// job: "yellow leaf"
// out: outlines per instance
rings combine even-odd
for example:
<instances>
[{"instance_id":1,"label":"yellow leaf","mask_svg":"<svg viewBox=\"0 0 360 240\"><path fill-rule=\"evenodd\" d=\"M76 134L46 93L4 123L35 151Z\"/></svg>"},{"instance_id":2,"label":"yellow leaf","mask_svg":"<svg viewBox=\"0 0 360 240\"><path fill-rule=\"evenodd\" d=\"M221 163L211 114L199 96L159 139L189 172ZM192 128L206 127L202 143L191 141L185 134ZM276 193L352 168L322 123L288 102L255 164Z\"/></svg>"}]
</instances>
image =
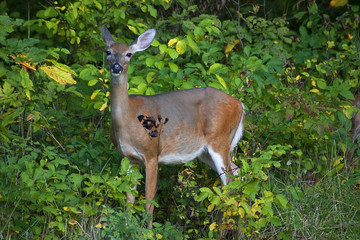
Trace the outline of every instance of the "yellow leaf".
<instances>
[{"instance_id":1,"label":"yellow leaf","mask_svg":"<svg viewBox=\"0 0 360 240\"><path fill-rule=\"evenodd\" d=\"M228 57L232 49L234 48L235 44L227 44L225 51L226 57Z\"/></svg>"},{"instance_id":2,"label":"yellow leaf","mask_svg":"<svg viewBox=\"0 0 360 240\"><path fill-rule=\"evenodd\" d=\"M77 221L73 220L70 220L69 223L70 225L74 225L77 224Z\"/></svg>"},{"instance_id":3,"label":"yellow leaf","mask_svg":"<svg viewBox=\"0 0 360 240\"><path fill-rule=\"evenodd\" d=\"M145 237L148 239L152 238L153 237L153 233L152 232L148 232Z\"/></svg>"},{"instance_id":4,"label":"yellow leaf","mask_svg":"<svg viewBox=\"0 0 360 240\"><path fill-rule=\"evenodd\" d=\"M129 25L126 27L128 27L130 31L131 31L137 35L139 35L139 33L137 29L134 27Z\"/></svg>"},{"instance_id":5,"label":"yellow leaf","mask_svg":"<svg viewBox=\"0 0 360 240\"><path fill-rule=\"evenodd\" d=\"M209 226L209 230L212 231L216 228L217 224L218 223L214 222Z\"/></svg>"},{"instance_id":6,"label":"yellow leaf","mask_svg":"<svg viewBox=\"0 0 360 240\"><path fill-rule=\"evenodd\" d=\"M338 165L342 162L343 158L344 157L337 157L337 159L335 161L333 165L334 167Z\"/></svg>"},{"instance_id":7,"label":"yellow leaf","mask_svg":"<svg viewBox=\"0 0 360 240\"><path fill-rule=\"evenodd\" d=\"M227 57L228 57L230 53L235 46L241 42L238 40L236 40L234 44L229 44L231 43L227 44L227 45L225 49L226 58Z\"/></svg>"},{"instance_id":8,"label":"yellow leaf","mask_svg":"<svg viewBox=\"0 0 360 240\"><path fill-rule=\"evenodd\" d=\"M316 81L313 79L311 79L312 86L315 87L316 87Z\"/></svg>"},{"instance_id":9,"label":"yellow leaf","mask_svg":"<svg viewBox=\"0 0 360 240\"><path fill-rule=\"evenodd\" d=\"M222 77L217 74L215 74L217 79L218 79L219 83L225 88L227 88L226 82L225 81Z\"/></svg>"},{"instance_id":10,"label":"yellow leaf","mask_svg":"<svg viewBox=\"0 0 360 240\"><path fill-rule=\"evenodd\" d=\"M216 179L213 185L215 187L219 185L221 180L219 179L221 178L216 178Z\"/></svg>"},{"instance_id":11,"label":"yellow leaf","mask_svg":"<svg viewBox=\"0 0 360 240\"><path fill-rule=\"evenodd\" d=\"M32 114L29 114L26 118L27 121L32 121L34 118L35 117L34 114L30 113Z\"/></svg>"},{"instance_id":12,"label":"yellow leaf","mask_svg":"<svg viewBox=\"0 0 360 240\"><path fill-rule=\"evenodd\" d=\"M76 82L73 78L71 73L63 69L56 66L42 66L41 69L44 73L57 82L64 85L69 84L75 84Z\"/></svg>"},{"instance_id":13,"label":"yellow leaf","mask_svg":"<svg viewBox=\"0 0 360 240\"><path fill-rule=\"evenodd\" d=\"M333 7L340 7L345 6L348 2L348 0L333 0L330 2L330 6Z\"/></svg>"},{"instance_id":14,"label":"yellow leaf","mask_svg":"<svg viewBox=\"0 0 360 240\"><path fill-rule=\"evenodd\" d=\"M101 111L102 111L108 106L106 101L99 109Z\"/></svg>"},{"instance_id":15,"label":"yellow leaf","mask_svg":"<svg viewBox=\"0 0 360 240\"><path fill-rule=\"evenodd\" d=\"M330 49L335 46L335 45L334 41L327 41L328 50L329 49Z\"/></svg>"},{"instance_id":16,"label":"yellow leaf","mask_svg":"<svg viewBox=\"0 0 360 240\"><path fill-rule=\"evenodd\" d=\"M215 205L215 204L212 203L208 206L207 211L210 212L214 209Z\"/></svg>"},{"instance_id":17,"label":"yellow leaf","mask_svg":"<svg viewBox=\"0 0 360 240\"><path fill-rule=\"evenodd\" d=\"M62 7L55 7L55 8L60 10L63 11L67 8L64 6Z\"/></svg>"},{"instance_id":18,"label":"yellow leaf","mask_svg":"<svg viewBox=\"0 0 360 240\"><path fill-rule=\"evenodd\" d=\"M16 64L19 64L26 68L28 68L34 71L36 71L36 67L31 63L24 61L17 61ZM22 53L18 54L17 53L16 57L14 57L16 56L10 55L9 56L13 59L14 59L17 57L20 58L26 59L28 57L24 54Z\"/></svg>"},{"instance_id":19,"label":"yellow leaf","mask_svg":"<svg viewBox=\"0 0 360 240\"><path fill-rule=\"evenodd\" d=\"M91 96L91 100L92 100L97 96L100 91L100 89L98 89L94 91Z\"/></svg>"},{"instance_id":20,"label":"yellow leaf","mask_svg":"<svg viewBox=\"0 0 360 240\"><path fill-rule=\"evenodd\" d=\"M170 47L175 44L178 40L175 38L171 39L170 39L168 43L168 47Z\"/></svg>"},{"instance_id":21,"label":"yellow leaf","mask_svg":"<svg viewBox=\"0 0 360 240\"><path fill-rule=\"evenodd\" d=\"M238 211L239 216L242 218L245 216L245 212L243 208L241 206Z\"/></svg>"},{"instance_id":22,"label":"yellow leaf","mask_svg":"<svg viewBox=\"0 0 360 240\"><path fill-rule=\"evenodd\" d=\"M310 92L315 93L319 93L319 90L317 89L311 89Z\"/></svg>"},{"instance_id":23,"label":"yellow leaf","mask_svg":"<svg viewBox=\"0 0 360 240\"><path fill-rule=\"evenodd\" d=\"M158 239L162 239L164 237L162 235L158 233L157 235L156 233L156 238Z\"/></svg>"}]
</instances>

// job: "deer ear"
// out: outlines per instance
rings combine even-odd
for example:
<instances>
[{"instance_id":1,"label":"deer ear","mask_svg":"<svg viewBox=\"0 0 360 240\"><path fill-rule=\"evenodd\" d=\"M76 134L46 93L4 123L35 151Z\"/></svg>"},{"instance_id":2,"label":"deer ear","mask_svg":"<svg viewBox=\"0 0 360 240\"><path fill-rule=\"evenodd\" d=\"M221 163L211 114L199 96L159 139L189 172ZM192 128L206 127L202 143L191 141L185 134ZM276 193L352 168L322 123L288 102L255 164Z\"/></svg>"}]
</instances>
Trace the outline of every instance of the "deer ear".
<instances>
[{"instance_id":1,"label":"deer ear","mask_svg":"<svg viewBox=\"0 0 360 240\"><path fill-rule=\"evenodd\" d=\"M130 46L133 51L133 52L137 52L142 51L146 49L150 46L153 41L155 37L156 31L155 29L150 29L141 34Z\"/></svg>"},{"instance_id":2,"label":"deer ear","mask_svg":"<svg viewBox=\"0 0 360 240\"><path fill-rule=\"evenodd\" d=\"M104 40L105 44L107 48L110 48L111 46L114 42L114 41L111 34L105 25L103 25L102 28L102 36Z\"/></svg>"}]
</instances>

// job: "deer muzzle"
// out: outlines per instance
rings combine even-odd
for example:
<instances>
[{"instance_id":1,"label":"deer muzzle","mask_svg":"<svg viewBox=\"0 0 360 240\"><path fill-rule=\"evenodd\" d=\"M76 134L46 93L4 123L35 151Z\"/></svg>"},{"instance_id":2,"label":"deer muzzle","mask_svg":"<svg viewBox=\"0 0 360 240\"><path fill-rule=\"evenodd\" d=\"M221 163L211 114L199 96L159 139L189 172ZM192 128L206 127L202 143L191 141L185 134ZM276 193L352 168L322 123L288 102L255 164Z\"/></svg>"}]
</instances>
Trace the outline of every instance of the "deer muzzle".
<instances>
[{"instance_id":1,"label":"deer muzzle","mask_svg":"<svg viewBox=\"0 0 360 240\"><path fill-rule=\"evenodd\" d=\"M118 74L123 71L123 67L118 63L114 63L111 67L111 72L115 74Z\"/></svg>"}]
</instances>

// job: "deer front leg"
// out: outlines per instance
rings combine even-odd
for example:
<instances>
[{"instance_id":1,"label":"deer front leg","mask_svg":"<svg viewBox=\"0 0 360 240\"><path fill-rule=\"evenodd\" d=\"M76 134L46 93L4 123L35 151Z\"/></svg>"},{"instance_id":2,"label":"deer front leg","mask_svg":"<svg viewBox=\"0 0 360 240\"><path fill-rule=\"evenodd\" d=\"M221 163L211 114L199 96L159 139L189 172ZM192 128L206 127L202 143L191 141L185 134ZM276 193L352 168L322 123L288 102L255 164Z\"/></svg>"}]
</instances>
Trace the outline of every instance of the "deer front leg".
<instances>
[{"instance_id":1,"label":"deer front leg","mask_svg":"<svg viewBox=\"0 0 360 240\"><path fill-rule=\"evenodd\" d=\"M146 176L145 197L146 201L153 201L156 193L157 183L158 167L158 163L157 159L149 159L151 160L145 162L146 168ZM148 228L152 228L152 221L154 206L152 203L146 203L146 204L145 208L150 217L150 220L148 224Z\"/></svg>"}]
</instances>

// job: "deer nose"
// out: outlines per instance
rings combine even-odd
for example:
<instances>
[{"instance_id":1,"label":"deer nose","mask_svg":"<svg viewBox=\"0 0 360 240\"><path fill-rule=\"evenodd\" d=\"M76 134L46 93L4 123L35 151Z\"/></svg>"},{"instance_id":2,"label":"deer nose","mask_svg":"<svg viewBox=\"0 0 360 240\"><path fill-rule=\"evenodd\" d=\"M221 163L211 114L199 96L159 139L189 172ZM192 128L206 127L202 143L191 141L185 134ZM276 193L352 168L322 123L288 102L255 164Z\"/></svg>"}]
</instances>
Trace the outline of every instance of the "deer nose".
<instances>
[{"instance_id":1,"label":"deer nose","mask_svg":"<svg viewBox=\"0 0 360 240\"><path fill-rule=\"evenodd\" d=\"M123 69L121 65L118 63L116 63L112 65L112 73L116 73L116 74L120 73Z\"/></svg>"}]
</instances>

